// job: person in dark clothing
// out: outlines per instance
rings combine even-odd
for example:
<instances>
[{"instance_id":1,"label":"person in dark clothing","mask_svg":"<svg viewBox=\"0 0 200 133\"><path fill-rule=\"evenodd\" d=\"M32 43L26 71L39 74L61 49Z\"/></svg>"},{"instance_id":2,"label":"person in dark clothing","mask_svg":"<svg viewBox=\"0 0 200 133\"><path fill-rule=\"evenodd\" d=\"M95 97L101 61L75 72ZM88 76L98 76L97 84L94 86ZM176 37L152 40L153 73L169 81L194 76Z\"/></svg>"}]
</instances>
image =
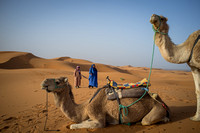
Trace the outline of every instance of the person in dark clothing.
<instances>
[{"instance_id":1,"label":"person in dark clothing","mask_svg":"<svg viewBox=\"0 0 200 133\"><path fill-rule=\"evenodd\" d=\"M97 88L98 87L97 76L97 72L98 72L95 66L95 64L92 64L92 65L89 71L89 88L92 87L92 88L95 87Z\"/></svg>"}]
</instances>

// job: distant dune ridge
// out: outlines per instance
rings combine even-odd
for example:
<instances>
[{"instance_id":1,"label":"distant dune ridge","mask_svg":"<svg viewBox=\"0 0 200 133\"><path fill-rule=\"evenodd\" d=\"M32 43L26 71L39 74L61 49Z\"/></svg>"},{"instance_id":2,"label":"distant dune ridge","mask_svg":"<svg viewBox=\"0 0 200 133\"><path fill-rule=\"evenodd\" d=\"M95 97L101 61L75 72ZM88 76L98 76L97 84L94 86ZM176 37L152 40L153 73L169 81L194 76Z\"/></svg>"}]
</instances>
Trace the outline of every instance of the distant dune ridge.
<instances>
[{"instance_id":1,"label":"distant dune ridge","mask_svg":"<svg viewBox=\"0 0 200 133\"><path fill-rule=\"evenodd\" d=\"M39 57L36 56L31 53L23 52L7 51L1 51L0 54L0 68L3 69L18 69L37 68L43 68L56 69L73 70L77 67L75 66L80 66L82 71L89 71L89 69L93 63L90 61L85 60L81 59L75 59L68 57L61 57L50 59L46 59ZM99 72L119 72L128 73L127 71L118 67L112 66L96 63L97 68Z\"/></svg>"}]
</instances>

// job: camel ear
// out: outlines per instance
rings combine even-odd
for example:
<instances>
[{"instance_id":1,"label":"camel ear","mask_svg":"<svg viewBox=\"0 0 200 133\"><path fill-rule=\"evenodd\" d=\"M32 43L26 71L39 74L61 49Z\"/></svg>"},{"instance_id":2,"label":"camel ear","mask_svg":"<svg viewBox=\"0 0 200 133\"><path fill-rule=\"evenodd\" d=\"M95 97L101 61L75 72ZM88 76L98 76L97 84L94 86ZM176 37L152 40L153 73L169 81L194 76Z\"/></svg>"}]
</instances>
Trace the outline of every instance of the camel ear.
<instances>
[{"instance_id":1,"label":"camel ear","mask_svg":"<svg viewBox=\"0 0 200 133\"><path fill-rule=\"evenodd\" d=\"M161 20L166 21L169 19L163 16L160 16Z\"/></svg>"},{"instance_id":2,"label":"camel ear","mask_svg":"<svg viewBox=\"0 0 200 133\"><path fill-rule=\"evenodd\" d=\"M66 78L68 77L64 78L64 82L67 83L68 82L68 78Z\"/></svg>"},{"instance_id":3,"label":"camel ear","mask_svg":"<svg viewBox=\"0 0 200 133\"><path fill-rule=\"evenodd\" d=\"M59 79L55 79L56 84L57 83L60 83L60 80Z\"/></svg>"}]
</instances>

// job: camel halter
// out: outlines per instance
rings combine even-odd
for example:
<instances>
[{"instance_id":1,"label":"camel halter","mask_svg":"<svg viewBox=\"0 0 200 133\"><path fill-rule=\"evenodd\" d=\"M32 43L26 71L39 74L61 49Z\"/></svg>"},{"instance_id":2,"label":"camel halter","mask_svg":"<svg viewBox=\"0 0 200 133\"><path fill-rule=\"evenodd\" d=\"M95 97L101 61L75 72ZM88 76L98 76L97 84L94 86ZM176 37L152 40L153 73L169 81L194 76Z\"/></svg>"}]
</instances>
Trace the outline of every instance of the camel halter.
<instances>
[{"instance_id":1,"label":"camel halter","mask_svg":"<svg viewBox=\"0 0 200 133\"><path fill-rule=\"evenodd\" d=\"M152 28L156 35L156 33L161 33L163 35L167 35L169 33L166 33L159 31L161 24L161 20L160 16L158 16L159 20L160 24L159 22L159 26L156 31L154 27L152 24ZM155 41L155 38L154 39Z\"/></svg>"}]
</instances>

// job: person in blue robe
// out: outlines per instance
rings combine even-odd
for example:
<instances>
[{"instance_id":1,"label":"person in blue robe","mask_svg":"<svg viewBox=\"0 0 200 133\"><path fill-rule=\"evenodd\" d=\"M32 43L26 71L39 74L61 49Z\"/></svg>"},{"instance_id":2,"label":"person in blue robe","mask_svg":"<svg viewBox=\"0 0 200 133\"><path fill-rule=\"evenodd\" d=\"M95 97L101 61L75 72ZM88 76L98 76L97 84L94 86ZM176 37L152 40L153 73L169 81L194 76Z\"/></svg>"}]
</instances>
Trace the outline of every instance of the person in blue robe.
<instances>
[{"instance_id":1,"label":"person in blue robe","mask_svg":"<svg viewBox=\"0 0 200 133\"><path fill-rule=\"evenodd\" d=\"M97 76L97 70L95 66L95 64L92 64L91 68L89 70L89 88L92 87L92 88L95 87L97 88L98 87Z\"/></svg>"}]
</instances>

